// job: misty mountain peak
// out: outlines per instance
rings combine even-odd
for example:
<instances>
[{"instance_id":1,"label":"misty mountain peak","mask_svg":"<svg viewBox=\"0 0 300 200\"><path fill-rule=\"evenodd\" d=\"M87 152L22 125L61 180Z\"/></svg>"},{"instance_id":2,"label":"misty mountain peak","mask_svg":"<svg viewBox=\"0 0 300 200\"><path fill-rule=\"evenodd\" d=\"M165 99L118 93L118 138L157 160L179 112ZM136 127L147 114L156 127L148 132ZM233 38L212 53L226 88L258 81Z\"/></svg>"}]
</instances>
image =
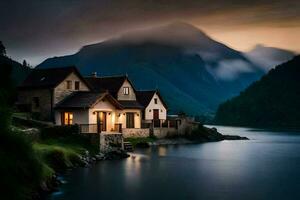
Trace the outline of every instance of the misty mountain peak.
<instances>
[{"instance_id":1,"label":"misty mountain peak","mask_svg":"<svg viewBox=\"0 0 300 200\"><path fill-rule=\"evenodd\" d=\"M190 24L183 22L175 22L168 24L159 26L145 29L141 29L129 32L120 36L114 40L115 42L138 43L150 42L155 43L178 46L183 47L194 45L198 45L201 43L211 41L210 37L196 27Z\"/></svg>"},{"instance_id":2,"label":"misty mountain peak","mask_svg":"<svg viewBox=\"0 0 300 200\"><path fill-rule=\"evenodd\" d=\"M253 49L248 52L245 53L246 57L254 63L255 63L260 66L266 71L268 71L272 68L279 64L287 61L291 59L295 56L295 53L291 51L274 47L269 47L261 44L257 44Z\"/></svg>"}]
</instances>

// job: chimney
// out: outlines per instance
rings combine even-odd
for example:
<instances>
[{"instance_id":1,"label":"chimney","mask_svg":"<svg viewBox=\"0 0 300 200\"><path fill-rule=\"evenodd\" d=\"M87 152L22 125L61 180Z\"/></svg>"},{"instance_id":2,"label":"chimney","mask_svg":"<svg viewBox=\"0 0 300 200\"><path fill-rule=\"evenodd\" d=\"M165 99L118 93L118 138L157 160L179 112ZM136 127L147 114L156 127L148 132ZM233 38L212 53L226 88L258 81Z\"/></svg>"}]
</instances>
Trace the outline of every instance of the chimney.
<instances>
[{"instance_id":1,"label":"chimney","mask_svg":"<svg viewBox=\"0 0 300 200\"><path fill-rule=\"evenodd\" d=\"M97 72L92 72L92 77L96 77L95 78L97 77Z\"/></svg>"}]
</instances>

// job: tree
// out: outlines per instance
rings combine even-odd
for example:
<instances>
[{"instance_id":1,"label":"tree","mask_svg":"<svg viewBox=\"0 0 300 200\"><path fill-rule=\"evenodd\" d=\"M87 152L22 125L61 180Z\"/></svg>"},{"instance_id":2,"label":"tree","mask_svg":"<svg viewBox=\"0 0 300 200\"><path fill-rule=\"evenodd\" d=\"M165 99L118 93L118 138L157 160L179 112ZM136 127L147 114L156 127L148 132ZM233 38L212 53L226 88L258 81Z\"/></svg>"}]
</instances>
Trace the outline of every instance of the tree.
<instances>
[{"instance_id":1,"label":"tree","mask_svg":"<svg viewBox=\"0 0 300 200\"><path fill-rule=\"evenodd\" d=\"M29 65L25 59L23 61L23 65L22 63L23 67L29 67Z\"/></svg>"},{"instance_id":2,"label":"tree","mask_svg":"<svg viewBox=\"0 0 300 200\"><path fill-rule=\"evenodd\" d=\"M1 40L0 42L0 54L1 56L5 56L6 54L6 49Z\"/></svg>"}]
</instances>

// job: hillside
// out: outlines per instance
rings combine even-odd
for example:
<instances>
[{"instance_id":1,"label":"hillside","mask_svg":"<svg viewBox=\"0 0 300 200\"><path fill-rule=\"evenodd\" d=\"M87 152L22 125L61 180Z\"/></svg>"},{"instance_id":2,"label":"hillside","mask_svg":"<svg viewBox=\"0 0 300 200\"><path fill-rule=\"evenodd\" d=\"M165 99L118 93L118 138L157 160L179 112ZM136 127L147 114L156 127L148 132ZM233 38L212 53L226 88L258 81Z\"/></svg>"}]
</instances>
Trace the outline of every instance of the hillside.
<instances>
[{"instance_id":1,"label":"hillside","mask_svg":"<svg viewBox=\"0 0 300 200\"><path fill-rule=\"evenodd\" d=\"M27 67L22 66L21 64L5 56L1 56L0 54L0 67L3 67L5 65L11 65L13 67L12 70L12 78L15 85L17 85L22 82L25 78L30 72L31 69Z\"/></svg>"},{"instance_id":2,"label":"hillside","mask_svg":"<svg viewBox=\"0 0 300 200\"><path fill-rule=\"evenodd\" d=\"M215 111L219 103L230 97L237 94L243 89L255 80L259 79L264 73L260 68L248 60L243 54L220 43L214 40L197 28L191 25L180 22L145 30L140 30L128 33L119 37L109 39L100 43L84 46L80 51L73 55L50 58L41 63L37 68L42 68L73 65L77 66L80 71L85 75L89 75L96 71L100 75L128 74L135 84L138 89L149 89L158 88L161 92L170 108L170 113L175 113L181 111L194 115L211 113Z\"/></svg>"},{"instance_id":3,"label":"hillside","mask_svg":"<svg viewBox=\"0 0 300 200\"><path fill-rule=\"evenodd\" d=\"M238 96L220 105L216 114L215 120L216 124L233 125L258 126L263 127L290 127L288 128L300 127L300 78L300 56L296 56L291 60L278 66L270 71L267 75L263 76L260 80L254 83L250 86Z\"/></svg>"}]
</instances>

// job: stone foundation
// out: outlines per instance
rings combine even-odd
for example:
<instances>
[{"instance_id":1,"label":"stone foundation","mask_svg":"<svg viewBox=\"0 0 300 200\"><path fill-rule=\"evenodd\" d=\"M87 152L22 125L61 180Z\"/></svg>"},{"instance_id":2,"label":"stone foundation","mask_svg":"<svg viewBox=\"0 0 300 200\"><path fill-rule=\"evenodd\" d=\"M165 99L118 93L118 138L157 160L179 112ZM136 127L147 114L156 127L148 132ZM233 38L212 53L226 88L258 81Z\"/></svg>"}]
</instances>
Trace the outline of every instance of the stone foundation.
<instances>
[{"instance_id":1,"label":"stone foundation","mask_svg":"<svg viewBox=\"0 0 300 200\"><path fill-rule=\"evenodd\" d=\"M149 137L150 131L150 129L148 128L123 128L122 130L123 136L124 138L133 137Z\"/></svg>"},{"instance_id":2,"label":"stone foundation","mask_svg":"<svg viewBox=\"0 0 300 200\"><path fill-rule=\"evenodd\" d=\"M123 149L123 137L122 133L101 133L100 136L100 152L104 152L104 153L112 151L118 149Z\"/></svg>"},{"instance_id":3,"label":"stone foundation","mask_svg":"<svg viewBox=\"0 0 300 200\"><path fill-rule=\"evenodd\" d=\"M149 137L150 135L150 129L148 128L143 128L139 129L135 128L130 129L128 128L124 128L126 129L122 129L123 136L124 138L133 137ZM158 138L162 138L175 136L179 134L178 130L175 128L166 128L162 127L164 128L154 128L153 130L154 136L156 136Z\"/></svg>"}]
</instances>

